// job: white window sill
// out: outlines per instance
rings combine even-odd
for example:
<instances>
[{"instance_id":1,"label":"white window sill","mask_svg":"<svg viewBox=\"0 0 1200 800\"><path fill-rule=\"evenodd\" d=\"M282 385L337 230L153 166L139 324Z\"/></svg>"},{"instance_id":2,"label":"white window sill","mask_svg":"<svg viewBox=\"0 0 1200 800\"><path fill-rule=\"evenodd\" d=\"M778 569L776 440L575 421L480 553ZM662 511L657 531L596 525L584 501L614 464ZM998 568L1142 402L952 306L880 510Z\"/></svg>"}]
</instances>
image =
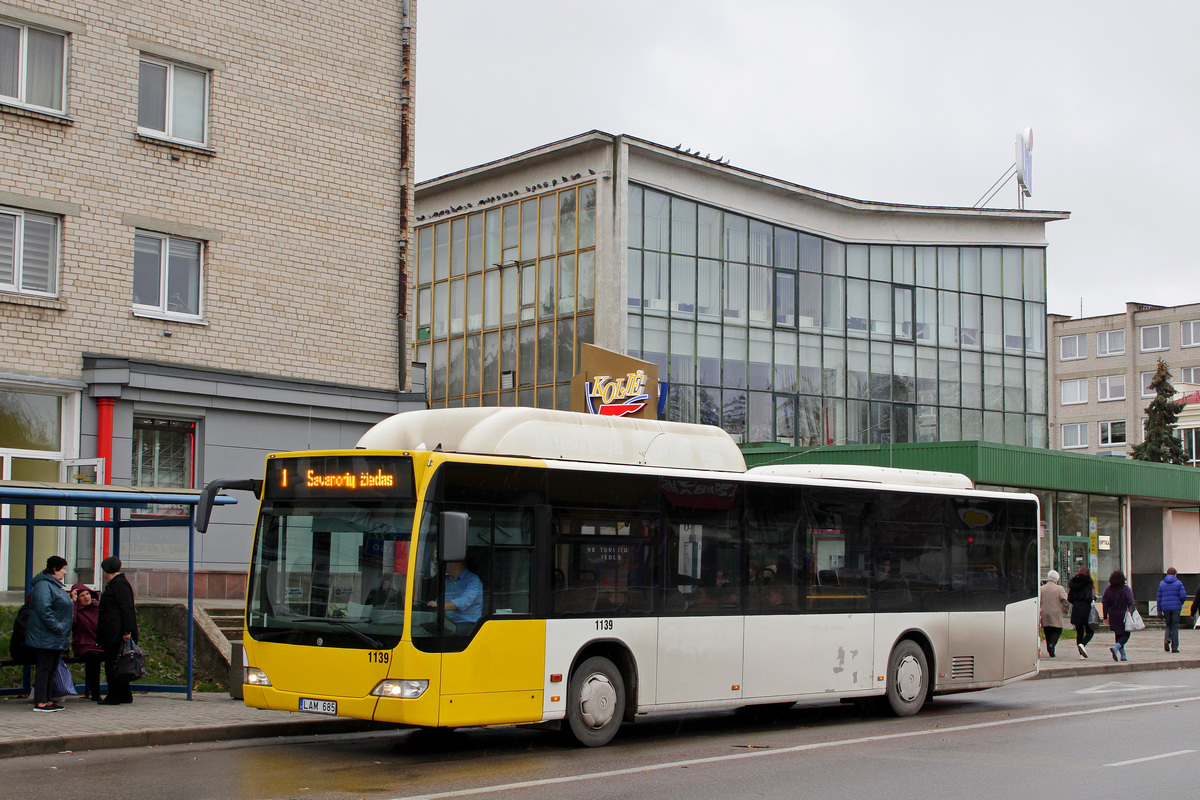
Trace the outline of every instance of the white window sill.
<instances>
[{"instance_id":1,"label":"white window sill","mask_svg":"<svg viewBox=\"0 0 1200 800\"><path fill-rule=\"evenodd\" d=\"M132 311L132 315L137 318L150 319L161 321L167 321L200 326L205 327L209 326L209 322L201 317L186 316L148 309L142 309L136 308Z\"/></svg>"},{"instance_id":2,"label":"white window sill","mask_svg":"<svg viewBox=\"0 0 1200 800\"><path fill-rule=\"evenodd\" d=\"M1088 401L1086 400L1082 400L1080 401L1068 401L1070 402L1065 401L1060 403L1060 405L1065 406L1082 405L1086 405Z\"/></svg>"},{"instance_id":3,"label":"white window sill","mask_svg":"<svg viewBox=\"0 0 1200 800\"><path fill-rule=\"evenodd\" d=\"M1118 352L1097 354L1097 358L1105 358L1125 355L1124 351Z\"/></svg>"},{"instance_id":4,"label":"white window sill","mask_svg":"<svg viewBox=\"0 0 1200 800\"><path fill-rule=\"evenodd\" d=\"M0 111L50 122L68 125L74 125L74 119L59 111L26 105L9 98L0 99Z\"/></svg>"},{"instance_id":5,"label":"white window sill","mask_svg":"<svg viewBox=\"0 0 1200 800\"><path fill-rule=\"evenodd\" d=\"M1114 397L1098 399L1098 403L1116 402L1123 401L1126 399L1123 395L1122 397Z\"/></svg>"},{"instance_id":6,"label":"white window sill","mask_svg":"<svg viewBox=\"0 0 1200 800\"><path fill-rule=\"evenodd\" d=\"M215 155L217 151L213 148L205 144L175 139L144 129L137 129L136 138L144 142L176 148L203 155Z\"/></svg>"},{"instance_id":7,"label":"white window sill","mask_svg":"<svg viewBox=\"0 0 1200 800\"><path fill-rule=\"evenodd\" d=\"M1062 449L1065 450L1083 450L1087 449L1088 445L1077 445L1075 446L1063 446Z\"/></svg>"},{"instance_id":8,"label":"white window sill","mask_svg":"<svg viewBox=\"0 0 1200 800\"><path fill-rule=\"evenodd\" d=\"M1077 356L1073 357L1060 357L1060 362L1078 361L1085 360L1087 356Z\"/></svg>"},{"instance_id":9,"label":"white window sill","mask_svg":"<svg viewBox=\"0 0 1200 800\"><path fill-rule=\"evenodd\" d=\"M1142 353L1161 352L1165 352L1169 350L1169 347L1160 347L1156 348L1143 349L1139 351Z\"/></svg>"}]
</instances>

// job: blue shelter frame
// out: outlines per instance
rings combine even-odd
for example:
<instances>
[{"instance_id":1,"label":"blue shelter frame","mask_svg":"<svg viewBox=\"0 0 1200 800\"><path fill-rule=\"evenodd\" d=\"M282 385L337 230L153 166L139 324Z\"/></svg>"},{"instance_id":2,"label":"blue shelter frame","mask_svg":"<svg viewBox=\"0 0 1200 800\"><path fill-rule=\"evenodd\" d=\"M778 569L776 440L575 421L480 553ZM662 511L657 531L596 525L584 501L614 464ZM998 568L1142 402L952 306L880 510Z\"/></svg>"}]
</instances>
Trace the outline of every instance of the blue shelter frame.
<instances>
[{"instance_id":1,"label":"blue shelter frame","mask_svg":"<svg viewBox=\"0 0 1200 800\"><path fill-rule=\"evenodd\" d=\"M141 528L188 528L188 573L186 686L137 684L140 691L186 693L188 701L192 699L194 656L194 593L196 510L201 494L199 490L167 490L119 486L0 481L0 506L22 504L26 508L24 517L0 516L0 525L10 525L10 536L16 527L25 527L25 592L29 591L34 573L33 552L35 528L42 527L107 528L111 530L112 555L120 556L120 540L122 530ZM85 507L110 510L110 519L79 520L37 518L35 514L38 507L76 508ZM122 512L145 508L158 503L187 507L187 518L167 517L134 520L122 517ZM25 668L23 689L2 689L0 695L28 694L30 687L30 667ZM236 498L221 495L213 499L217 505L236 504Z\"/></svg>"}]
</instances>

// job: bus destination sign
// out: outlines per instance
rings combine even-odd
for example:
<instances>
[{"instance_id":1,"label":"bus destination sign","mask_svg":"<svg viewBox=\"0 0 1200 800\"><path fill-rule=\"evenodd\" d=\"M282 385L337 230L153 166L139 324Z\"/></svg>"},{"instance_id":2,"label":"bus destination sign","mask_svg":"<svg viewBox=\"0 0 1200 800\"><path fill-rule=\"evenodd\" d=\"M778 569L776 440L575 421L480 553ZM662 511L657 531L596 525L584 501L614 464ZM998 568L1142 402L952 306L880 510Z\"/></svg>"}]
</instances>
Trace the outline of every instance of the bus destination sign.
<instances>
[{"instance_id":1,"label":"bus destination sign","mask_svg":"<svg viewBox=\"0 0 1200 800\"><path fill-rule=\"evenodd\" d=\"M346 455L271 459L268 464L267 479L267 491L273 498L332 496L410 497L413 493L413 477L410 459L401 457L375 457Z\"/></svg>"}]
</instances>

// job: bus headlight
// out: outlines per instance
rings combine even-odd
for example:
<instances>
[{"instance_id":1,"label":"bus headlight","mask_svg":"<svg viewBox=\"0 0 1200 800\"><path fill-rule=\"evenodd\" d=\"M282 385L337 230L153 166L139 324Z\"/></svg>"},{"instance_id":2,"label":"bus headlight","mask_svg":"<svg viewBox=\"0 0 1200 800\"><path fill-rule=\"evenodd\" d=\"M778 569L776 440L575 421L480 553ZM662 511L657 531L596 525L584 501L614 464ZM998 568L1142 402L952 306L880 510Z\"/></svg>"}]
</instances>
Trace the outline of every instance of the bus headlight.
<instances>
[{"instance_id":1,"label":"bus headlight","mask_svg":"<svg viewBox=\"0 0 1200 800\"><path fill-rule=\"evenodd\" d=\"M369 693L375 696L408 699L415 699L421 697L428 687L428 680L402 680L388 679L381 682Z\"/></svg>"},{"instance_id":2,"label":"bus headlight","mask_svg":"<svg viewBox=\"0 0 1200 800\"><path fill-rule=\"evenodd\" d=\"M243 667L243 683L248 685L261 686L272 686L271 682L264 672L256 668L248 667Z\"/></svg>"}]
</instances>

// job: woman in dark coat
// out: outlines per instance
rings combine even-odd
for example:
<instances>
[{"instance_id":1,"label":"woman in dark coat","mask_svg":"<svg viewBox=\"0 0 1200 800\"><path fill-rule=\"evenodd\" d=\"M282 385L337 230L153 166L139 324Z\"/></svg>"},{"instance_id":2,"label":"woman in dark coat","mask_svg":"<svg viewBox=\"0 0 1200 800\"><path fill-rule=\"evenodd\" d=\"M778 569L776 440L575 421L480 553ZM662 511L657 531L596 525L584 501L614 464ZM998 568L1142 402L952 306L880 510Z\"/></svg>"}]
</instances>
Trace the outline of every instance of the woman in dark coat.
<instances>
[{"instance_id":1,"label":"woman in dark coat","mask_svg":"<svg viewBox=\"0 0 1200 800\"><path fill-rule=\"evenodd\" d=\"M1132 592L1126 584L1126 579L1122 571L1116 570L1110 576L1109 585L1102 596L1103 614L1115 637L1115 643L1110 649L1114 661L1128 661L1124 645L1129 641L1130 633L1125 626L1125 613L1134 607L1135 600Z\"/></svg>"},{"instance_id":2,"label":"woman in dark coat","mask_svg":"<svg viewBox=\"0 0 1200 800\"><path fill-rule=\"evenodd\" d=\"M100 670L104 655L104 649L99 645L98 634L99 612L97 603L93 600L94 594L90 588L81 582L72 587L72 595L75 601L72 635L72 648L75 656L84 660L85 666L85 675L86 699L100 701Z\"/></svg>"},{"instance_id":3,"label":"woman in dark coat","mask_svg":"<svg viewBox=\"0 0 1200 800\"><path fill-rule=\"evenodd\" d=\"M1086 647L1096 632L1089 622L1089 618L1095 598L1094 586L1088 568L1083 567L1068 581L1068 601L1071 606L1071 624L1075 628L1077 639L1077 648L1082 659L1088 658Z\"/></svg>"},{"instance_id":4,"label":"woman in dark coat","mask_svg":"<svg viewBox=\"0 0 1200 800\"><path fill-rule=\"evenodd\" d=\"M63 583L67 570L67 560L54 554L48 558L45 570L33 577L30 601L30 613L26 634L26 645L36 653L36 668L34 686L35 711L52 712L63 710L64 706L54 702L51 697L54 677L58 669L62 653L66 651L70 643L73 607L70 595Z\"/></svg>"},{"instance_id":5,"label":"woman in dark coat","mask_svg":"<svg viewBox=\"0 0 1200 800\"><path fill-rule=\"evenodd\" d=\"M115 678L115 663L125 642L138 639L138 634L133 591L125 576L121 572L122 564L119 558L111 556L102 561L101 565L107 584L101 596L99 607L98 640L105 653L105 669L108 686L108 696L100 702L103 706L132 703L132 694L129 681Z\"/></svg>"}]
</instances>

